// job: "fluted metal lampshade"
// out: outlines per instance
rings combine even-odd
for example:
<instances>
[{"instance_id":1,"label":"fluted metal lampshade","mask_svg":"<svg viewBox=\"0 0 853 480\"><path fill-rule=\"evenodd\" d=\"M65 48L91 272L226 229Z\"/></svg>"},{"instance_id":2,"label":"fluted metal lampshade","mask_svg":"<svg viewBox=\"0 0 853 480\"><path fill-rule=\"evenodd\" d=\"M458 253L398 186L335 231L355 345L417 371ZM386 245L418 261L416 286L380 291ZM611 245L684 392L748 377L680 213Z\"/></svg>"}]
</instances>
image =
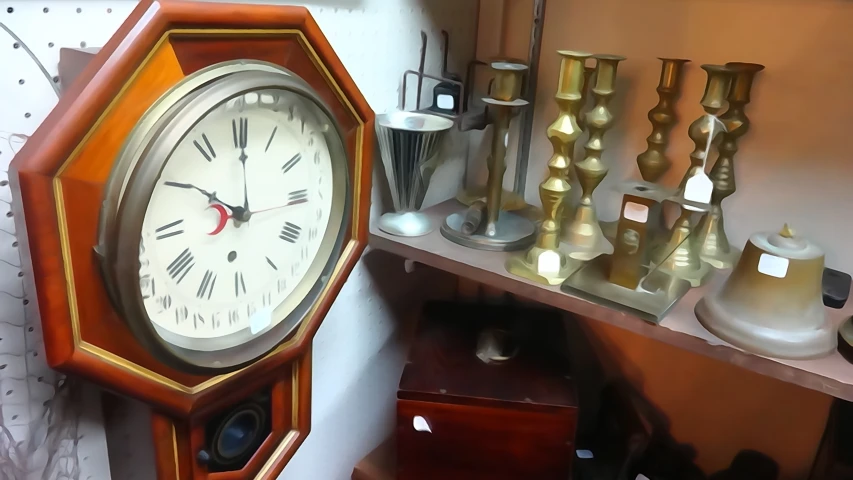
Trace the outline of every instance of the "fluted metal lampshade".
<instances>
[{"instance_id":1,"label":"fluted metal lampshade","mask_svg":"<svg viewBox=\"0 0 853 480\"><path fill-rule=\"evenodd\" d=\"M430 179L439 161L436 155L446 132L454 125L451 120L434 115L416 112L397 111L377 116L375 124L382 159L389 185L395 212L383 215L378 224L379 228L390 234L404 236L419 236L430 232L432 228L426 216L417 212L423 203Z\"/></svg>"}]
</instances>

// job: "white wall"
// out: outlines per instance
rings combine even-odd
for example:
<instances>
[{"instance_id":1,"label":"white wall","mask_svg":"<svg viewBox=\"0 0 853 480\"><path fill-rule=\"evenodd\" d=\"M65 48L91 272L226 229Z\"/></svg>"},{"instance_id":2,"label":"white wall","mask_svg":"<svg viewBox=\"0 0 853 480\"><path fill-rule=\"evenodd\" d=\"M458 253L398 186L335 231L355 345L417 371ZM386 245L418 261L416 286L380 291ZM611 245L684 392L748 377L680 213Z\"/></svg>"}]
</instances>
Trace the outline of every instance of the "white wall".
<instances>
[{"instance_id":1,"label":"white wall","mask_svg":"<svg viewBox=\"0 0 853 480\"><path fill-rule=\"evenodd\" d=\"M377 251L368 255L358 264L315 338L313 362L312 433L285 471L283 478L330 480L347 478L354 464L389 434L393 421L393 401L406 347L405 333L409 313L423 297L439 294L454 282L439 274L425 270L405 275L401 259ZM131 402L111 406L108 412L110 423L105 436L97 390L86 385L75 401L52 401L54 374L45 366L37 314L24 312L24 286L12 219L5 216L12 200L7 186L0 184L0 366L0 407L3 422L0 429L0 480L55 479L62 469L63 478L108 480L111 462L114 478L150 480L150 456L138 431L145 426L145 408ZM400 78L405 69L417 69L421 29L430 35L426 73L440 74L440 29L449 31L451 39L451 71L462 73L474 50L478 3L473 0L316 0L308 2L273 1L261 3L306 4L373 109L379 114L397 107ZM56 75L60 47L102 46L137 2L130 0L19 0L3 2L0 20L29 46L51 75ZM23 48L13 48L14 39L0 30L0 181L5 180L9 162L57 102L53 89ZM448 148L448 163L436 173L428 202L433 203L449 197L456 191L468 142L457 136ZM385 180L377 178L374 213L381 212L381 195ZM43 475L47 462L61 452L64 461ZM49 408L63 412L49 426L43 414ZM21 468L8 471L4 459Z\"/></svg>"}]
</instances>

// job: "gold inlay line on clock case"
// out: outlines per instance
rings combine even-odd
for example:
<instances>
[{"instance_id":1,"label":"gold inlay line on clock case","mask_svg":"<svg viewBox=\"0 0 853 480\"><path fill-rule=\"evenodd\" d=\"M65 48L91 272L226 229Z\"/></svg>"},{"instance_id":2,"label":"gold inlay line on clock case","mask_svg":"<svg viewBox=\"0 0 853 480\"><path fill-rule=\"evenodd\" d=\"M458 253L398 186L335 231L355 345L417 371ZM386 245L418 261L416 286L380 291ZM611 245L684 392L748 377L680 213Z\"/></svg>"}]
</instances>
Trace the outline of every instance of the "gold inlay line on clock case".
<instances>
[{"instance_id":1,"label":"gold inlay line on clock case","mask_svg":"<svg viewBox=\"0 0 853 480\"><path fill-rule=\"evenodd\" d=\"M241 370L213 377L193 387L189 387L152 371L82 339L80 331L79 316L73 272L65 206L61 178L62 173L77 156L93 134L112 111L152 58L172 35L193 34L242 36L253 35L295 35L303 49L322 74L328 84L358 123L356 134L356 143L353 178L361 178L363 170L363 158L362 151L365 120L359 115L301 30L292 29L264 29L250 30L228 29L174 29L164 33L83 138L59 168L53 179L53 184L65 277L67 286L66 290L71 318L73 339L75 346L107 363L172 389L188 394L195 394L213 386L240 372ZM355 236L359 227L361 187L359 182L353 182L352 232ZM339 275L342 265L352 254L354 244L352 239L344 248L330 278L335 278ZM266 355L264 359L285 349L300 339L304 333L306 325L303 321L293 337ZM330 282L324 287L316 302L306 314L306 318L314 315L318 305L322 303L328 294Z\"/></svg>"},{"instance_id":2,"label":"gold inlay line on clock case","mask_svg":"<svg viewBox=\"0 0 853 480\"><path fill-rule=\"evenodd\" d=\"M300 385L299 376L300 366L311 356L304 356L293 363L291 386L291 429L276 447L269 457L267 461L255 477L255 479L262 478L268 474L284 451L297 439L301 426L298 421L299 417L299 397Z\"/></svg>"}]
</instances>

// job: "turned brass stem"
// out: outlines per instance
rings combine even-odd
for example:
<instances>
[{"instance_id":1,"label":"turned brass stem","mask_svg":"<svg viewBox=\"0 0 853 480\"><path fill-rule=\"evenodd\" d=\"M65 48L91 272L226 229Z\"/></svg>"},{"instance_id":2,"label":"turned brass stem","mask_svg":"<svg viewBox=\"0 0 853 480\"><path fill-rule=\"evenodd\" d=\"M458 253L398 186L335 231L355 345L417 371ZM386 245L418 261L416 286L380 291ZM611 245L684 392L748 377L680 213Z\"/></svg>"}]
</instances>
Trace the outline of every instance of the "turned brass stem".
<instances>
[{"instance_id":1,"label":"turned brass stem","mask_svg":"<svg viewBox=\"0 0 853 480\"><path fill-rule=\"evenodd\" d=\"M713 184L711 199L711 210L702 217L697 227L697 240L701 258L716 268L730 268L734 266L738 251L729 244L724 227L722 201L736 191L734 157L738 150L738 142L749 130L750 122L745 113L745 107L750 101L750 94L755 75L765 68L761 65L749 63L727 63L726 67L731 71L733 76L731 88L728 95L729 109L719 118L727 129L722 134L722 140L718 147L719 155L710 173Z\"/></svg>"},{"instance_id":2,"label":"turned brass stem","mask_svg":"<svg viewBox=\"0 0 853 480\"><path fill-rule=\"evenodd\" d=\"M558 118L547 128L547 135L553 147L553 153L547 165L550 174L540 186L540 197L544 214L544 219L540 227L536 245L540 247L555 250L559 247L560 225L564 203L571 188L568 175L572 165L572 157L576 140L582 134L573 111L581 104L584 75L584 60L591 55L585 53L566 51L558 51L562 58L561 63L559 84L555 99L559 109Z\"/></svg>"},{"instance_id":3,"label":"turned brass stem","mask_svg":"<svg viewBox=\"0 0 853 480\"><path fill-rule=\"evenodd\" d=\"M612 246L605 239L598 221L593 200L593 192L607 174L608 169L602 161L603 143L604 134L613 125L613 116L608 105L615 92L615 81L618 63L626 58L614 55L595 55L596 62L595 80L592 92L595 103L593 108L585 114L585 123L589 133L589 139L585 146L586 156L582 161L575 163L575 172L582 189L581 197L573 219L563 233L563 240L578 251L570 253L570 257L582 260L588 260L602 253L612 253Z\"/></svg>"},{"instance_id":4,"label":"turned brass stem","mask_svg":"<svg viewBox=\"0 0 853 480\"><path fill-rule=\"evenodd\" d=\"M637 161L642 178L649 182L657 182L671 167L672 162L666 154L670 133L677 120L674 105L681 93L681 82L684 65L691 61L686 59L660 58L662 62L661 73L657 92L659 96L659 103L647 114L652 126L652 132L647 138L647 150L637 157Z\"/></svg>"},{"instance_id":5,"label":"turned brass stem","mask_svg":"<svg viewBox=\"0 0 853 480\"><path fill-rule=\"evenodd\" d=\"M687 181L704 168L709 145L722 131L717 117L722 110L731 85L731 72L727 67L718 65L702 65L701 68L706 71L708 76L704 93L701 103L706 114L695 120L688 129L688 135L694 143L694 149L690 154L690 165L679 185L678 191L682 195Z\"/></svg>"},{"instance_id":6,"label":"turned brass stem","mask_svg":"<svg viewBox=\"0 0 853 480\"><path fill-rule=\"evenodd\" d=\"M494 113L493 132L490 156L488 163L488 170L485 236L491 236L495 235L501 204L503 178L507 167L506 160L507 140L514 107L513 103L518 101L523 75L527 69L525 65L503 62L496 62L491 65L495 73L495 77L491 97L492 102L486 102Z\"/></svg>"}]
</instances>

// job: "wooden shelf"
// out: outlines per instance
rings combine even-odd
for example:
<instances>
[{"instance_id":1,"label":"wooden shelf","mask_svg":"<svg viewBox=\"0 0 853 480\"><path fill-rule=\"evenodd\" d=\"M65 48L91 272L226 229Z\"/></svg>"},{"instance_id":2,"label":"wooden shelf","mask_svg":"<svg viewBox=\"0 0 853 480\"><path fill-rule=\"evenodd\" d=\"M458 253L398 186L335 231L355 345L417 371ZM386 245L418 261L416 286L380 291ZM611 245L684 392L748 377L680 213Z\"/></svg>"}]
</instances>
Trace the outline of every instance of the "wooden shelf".
<instances>
[{"instance_id":1,"label":"wooden shelf","mask_svg":"<svg viewBox=\"0 0 853 480\"><path fill-rule=\"evenodd\" d=\"M492 286L523 297L592 319L604 322L677 347L733 364L760 374L822 392L844 400L853 401L853 367L836 352L829 356L815 360L799 361L774 359L751 354L720 340L702 327L693 313L694 306L705 293L719 287L726 275L720 273L706 286L692 290L674 306L669 315L658 326L648 323L634 316L564 293L557 287L543 286L509 274L504 267L508 253L479 251L460 246L443 238L437 228L447 215L461 207L454 199L425 210L437 227L432 233L421 237L407 238L389 235L371 226L370 245L374 248L387 251L411 260ZM836 323L853 314L853 302L849 302L843 310L829 310L831 319Z\"/></svg>"}]
</instances>

